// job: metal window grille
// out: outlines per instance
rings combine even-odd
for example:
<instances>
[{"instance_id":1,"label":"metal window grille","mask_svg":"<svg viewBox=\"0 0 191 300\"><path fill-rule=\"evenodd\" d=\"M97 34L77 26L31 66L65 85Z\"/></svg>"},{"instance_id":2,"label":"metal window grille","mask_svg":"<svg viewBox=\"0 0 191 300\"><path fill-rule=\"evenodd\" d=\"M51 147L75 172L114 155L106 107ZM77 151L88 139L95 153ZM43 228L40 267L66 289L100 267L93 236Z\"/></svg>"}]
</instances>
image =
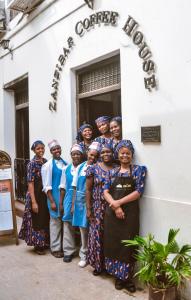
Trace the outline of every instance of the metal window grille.
<instances>
[{"instance_id":1,"label":"metal window grille","mask_svg":"<svg viewBox=\"0 0 191 300\"><path fill-rule=\"evenodd\" d=\"M120 75L120 61L116 61L111 63L92 70L90 70L86 72L79 75L79 94L90 92L101 89L119 84L121 80Z\"/></svg>"},{"instance_id":2,"label":"metal window grille","mask_svg":"<svg viewBox=\"0 0 191 300\"><path fill-rule=\"evenodd\" d=\"M30 160L28 159L19 159L17 157L14 161L14 165L15 183L15 193L16 199L21 201L24 202L25 202L27 189L27 164L28 164Z\"/></svg>"}]
</instances>

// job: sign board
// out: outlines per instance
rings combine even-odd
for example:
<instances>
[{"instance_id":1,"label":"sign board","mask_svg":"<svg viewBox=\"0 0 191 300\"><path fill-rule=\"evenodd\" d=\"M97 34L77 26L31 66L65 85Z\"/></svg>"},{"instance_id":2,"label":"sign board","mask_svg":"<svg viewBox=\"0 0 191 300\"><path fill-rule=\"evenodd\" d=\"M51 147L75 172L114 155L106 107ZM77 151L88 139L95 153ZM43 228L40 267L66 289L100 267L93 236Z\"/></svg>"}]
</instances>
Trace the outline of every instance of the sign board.
<instances>
[{"instance_id":1,"label":"sign board","mask_svg":"<svg viewBox=\"0 0 191 300\"><path fill-rule=\"evenodd\" d=\"M0 151L0 238L4 236L7 236L14 237L16 241L17 246L18 245L18 241L17 226L16 221L15 206L13 192L12 176L11 165L11 159L9 155L5 152L4 151Z\"/></svg>"},{"instance_id":2,"label":"sign board","mask_svg":"<svg viewBox=\"0 0 191 300\"><path fill-rule=\"evenodd\" d=\"M146 143L161 143L161 126L144 126L146 127L141 127L141 142Z\"/></svg>"}]
</instances>

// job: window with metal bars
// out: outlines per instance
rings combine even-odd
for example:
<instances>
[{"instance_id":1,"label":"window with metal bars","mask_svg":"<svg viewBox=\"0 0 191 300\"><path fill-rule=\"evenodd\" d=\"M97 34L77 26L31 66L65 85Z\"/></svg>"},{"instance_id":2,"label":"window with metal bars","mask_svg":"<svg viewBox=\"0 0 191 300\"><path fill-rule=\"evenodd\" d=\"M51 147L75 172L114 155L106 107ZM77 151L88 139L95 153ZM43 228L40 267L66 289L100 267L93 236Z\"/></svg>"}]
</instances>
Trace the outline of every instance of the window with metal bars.
<instances>
[{"instance_id":1,"label":"window with metal bars","mask_svg":"<svg viewBox=\"0 0 191 300\"><path fill-rule=\"evenodd\" d=\"M86 71L82 72L79 76L78 94L90 93L91 92L102 89L117 85L119 85L121 80L120 75L120 62L118 58L111 61L111 58L108 62L104 60L103 64L97 64L97 68L95 65L90 68Z\"/></svg>"}]
</instances>

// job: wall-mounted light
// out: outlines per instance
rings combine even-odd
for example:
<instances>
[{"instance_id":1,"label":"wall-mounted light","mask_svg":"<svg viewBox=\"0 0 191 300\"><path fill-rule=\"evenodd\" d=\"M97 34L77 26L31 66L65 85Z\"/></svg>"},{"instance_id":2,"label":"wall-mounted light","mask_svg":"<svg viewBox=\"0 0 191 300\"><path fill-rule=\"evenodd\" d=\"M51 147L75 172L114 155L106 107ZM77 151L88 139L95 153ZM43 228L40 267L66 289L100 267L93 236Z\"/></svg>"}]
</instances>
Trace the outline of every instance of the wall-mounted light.
<instances>
[{"instance_id":1,"label":"wall-mounted light","mask_svg":"<svg viewBox=\"0 0 191 300\"><path fill-rule=\"evenodd\" d=\"M13 55L12 50L9 45L10 41L9 39L4 39L0 41L0 45L4 50L8 50L9 51L11 55L11 60L13 57Z\"/></svg>"}]
</instances>

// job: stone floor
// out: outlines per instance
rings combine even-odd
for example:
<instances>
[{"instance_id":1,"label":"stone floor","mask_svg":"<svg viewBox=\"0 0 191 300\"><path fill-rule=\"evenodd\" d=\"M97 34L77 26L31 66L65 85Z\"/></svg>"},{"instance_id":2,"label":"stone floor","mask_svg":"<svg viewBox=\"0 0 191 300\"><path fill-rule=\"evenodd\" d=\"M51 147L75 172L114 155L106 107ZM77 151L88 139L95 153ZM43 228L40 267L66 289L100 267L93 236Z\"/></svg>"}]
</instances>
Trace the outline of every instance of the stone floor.
<instances>
[{"instance_id":1,"label":"stone floor","mask_svg":"<svg viewBox=\"0 0 191 300\"><path fill-rule=\"evenodd\" d=\"M107 276L108 275L96 277L91 274L92 270L90 265L83 269L80 269L77 264L80 259L76 258L69 264L64 263L62 259L55 259L48 251L46 256L39 256L34 253L31 247L27 247L22 240L17 247L11 240L4 239L0 241L0 300L84 300L89 299L100 300L113 300L122 299L129 300L127 299L147 300L148 296L146 291L137 291L135 294L131 295L125 290L119 291L115 290L113 277ZM18 217L18 228L21 221Z\"/></svg>"}]
</instances>

